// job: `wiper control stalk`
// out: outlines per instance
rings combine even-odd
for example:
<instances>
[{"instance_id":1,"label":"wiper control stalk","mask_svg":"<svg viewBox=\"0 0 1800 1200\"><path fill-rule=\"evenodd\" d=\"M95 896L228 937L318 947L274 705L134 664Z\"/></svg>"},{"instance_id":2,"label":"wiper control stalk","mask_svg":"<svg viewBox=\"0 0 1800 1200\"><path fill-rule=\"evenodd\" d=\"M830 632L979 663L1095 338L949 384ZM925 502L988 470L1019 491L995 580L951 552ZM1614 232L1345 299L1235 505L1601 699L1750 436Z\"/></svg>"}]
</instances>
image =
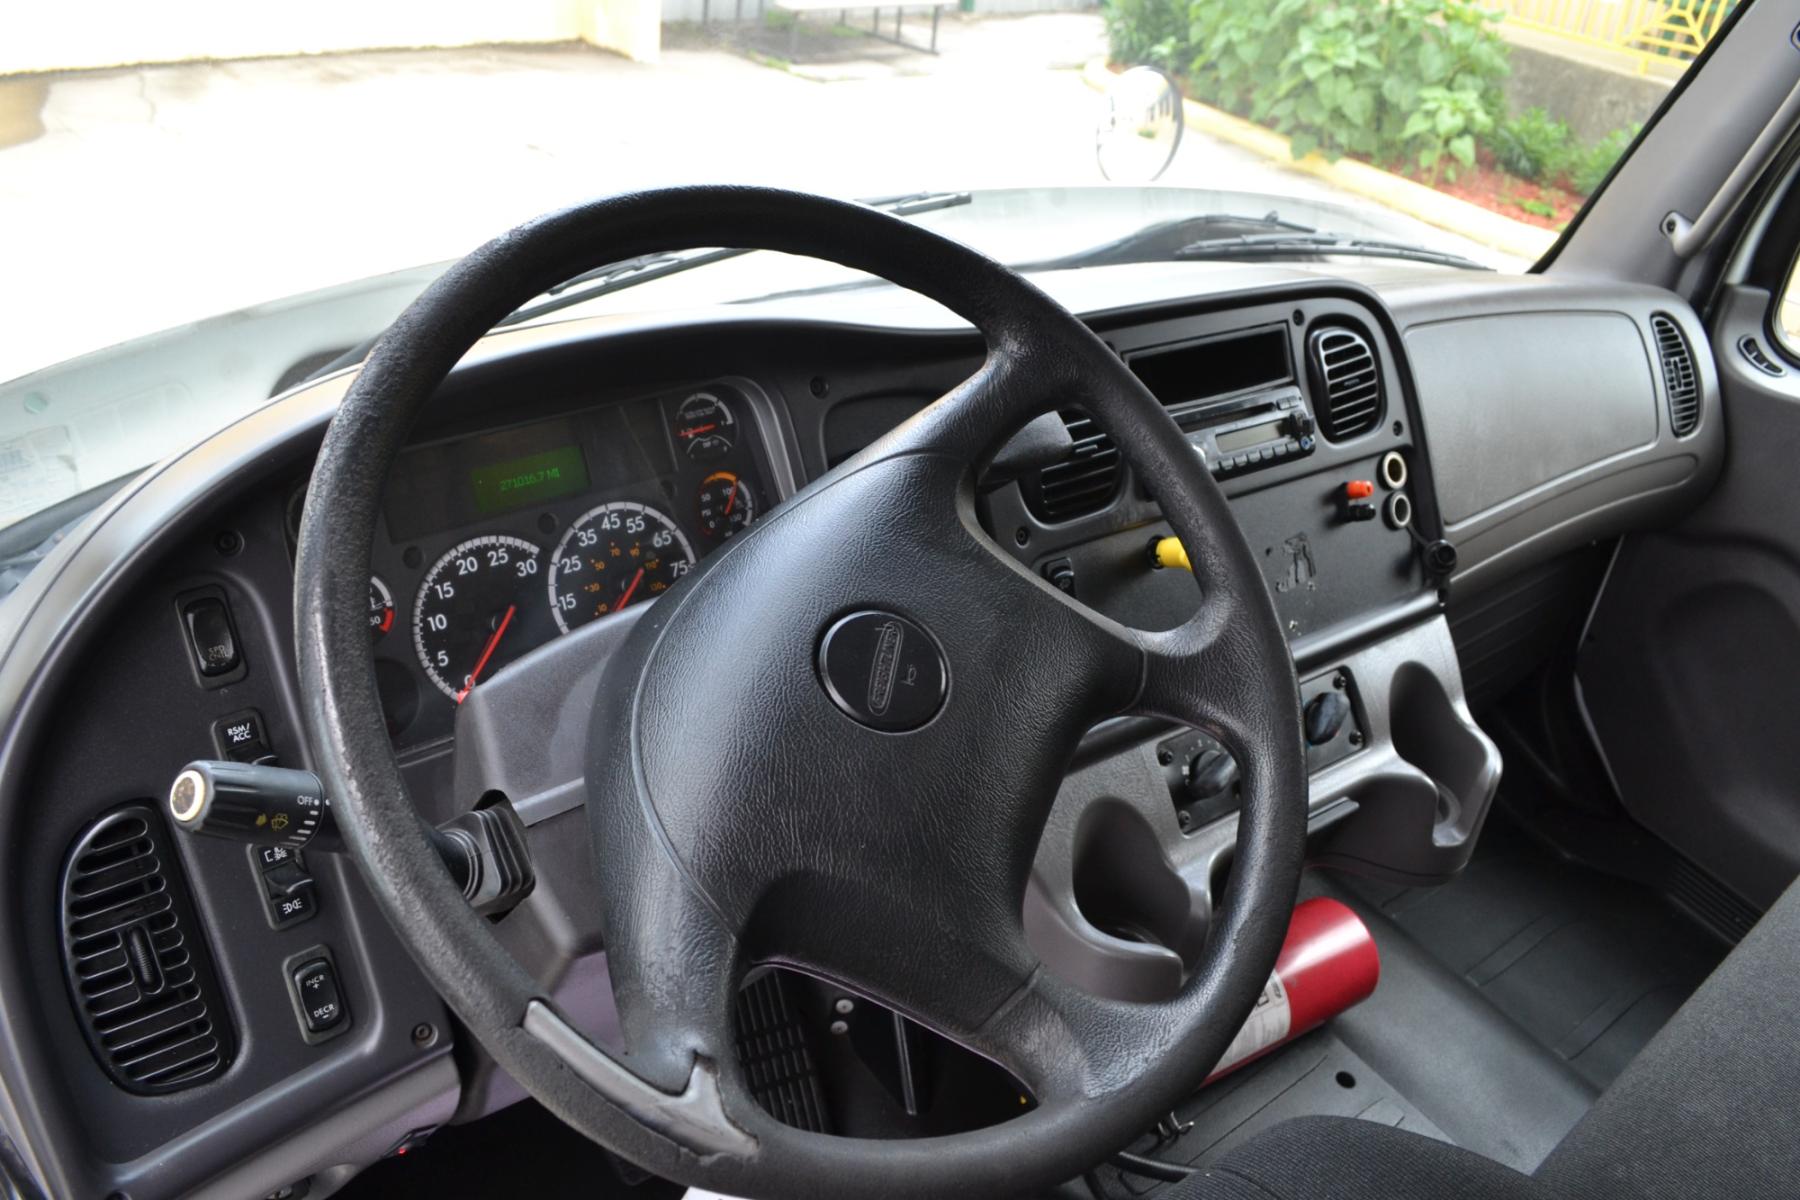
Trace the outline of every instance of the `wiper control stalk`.
<instances>
[{"instance_id":1,"label":"wiper control stalk","mask_svg":"<svg viewBox=\"0 0 1800 1200\"><path fill-rule=\"evenodd\" d=\"M167 805L175 824L184 832L266 846L339 852L343 846L322 781L310 771L267 765L218 760L197 760L184 767L171 786ZM521 821L506 803L464 813L439 828L429 828L426 834L464 896L478 913L490 914L509 910L528 895L536 883Z\"/></svg>"}]
</instances>

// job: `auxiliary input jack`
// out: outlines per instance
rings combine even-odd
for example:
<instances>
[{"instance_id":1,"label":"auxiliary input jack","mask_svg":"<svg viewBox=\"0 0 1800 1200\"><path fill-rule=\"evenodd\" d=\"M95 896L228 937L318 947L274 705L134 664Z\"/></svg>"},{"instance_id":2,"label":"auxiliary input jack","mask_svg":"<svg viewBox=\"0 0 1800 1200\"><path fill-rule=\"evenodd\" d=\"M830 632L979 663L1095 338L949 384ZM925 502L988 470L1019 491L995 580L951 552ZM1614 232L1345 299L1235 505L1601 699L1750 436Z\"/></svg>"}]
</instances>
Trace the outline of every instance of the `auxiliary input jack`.
<instances>
[{"instance_id":1,"label":"auxiliary input jack","mask_svg":"<svg viewBox=\"0 0 1800 1200\"><path fill-rule=\"evenodd\" d=\"M1405 530L1410 524L1412 517L1412 507L1410 499L1405 493L1396 491L1389 496L1384 508L1385 518L1390 527L1396 530Z\"/></svg>"},{"instance_id":2,"label":"auxiliary input jack","mask_svg":"<svg viewBox=\"0 0 1800 1200\"><path fill-rule=\"evenodd\" d=\"M1379 462L1377 473L1384 486L1391 491L1397 491L1405 486L1409 478L1407 463L1403 455L1397 451L1389 451L1383 455Z\"/></svg>"}]
</instances>

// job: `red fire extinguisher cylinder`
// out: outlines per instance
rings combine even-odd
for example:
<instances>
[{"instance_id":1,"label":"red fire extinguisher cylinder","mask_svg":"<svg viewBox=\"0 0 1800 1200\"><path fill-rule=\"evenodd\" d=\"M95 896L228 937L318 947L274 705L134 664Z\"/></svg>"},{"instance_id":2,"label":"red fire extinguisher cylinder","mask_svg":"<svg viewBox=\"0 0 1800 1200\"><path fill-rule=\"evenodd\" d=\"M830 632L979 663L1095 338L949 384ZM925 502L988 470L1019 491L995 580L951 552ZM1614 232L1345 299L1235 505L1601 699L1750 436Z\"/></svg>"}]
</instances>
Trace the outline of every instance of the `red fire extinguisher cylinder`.
<instances>
[{"instance_id":1,"label":"red fire extinguisher cylinder","mask_svg":"<svg viewBox=\"0 0 1800 1200\"><path fill-rule=\"evenodd\" d=\"M1379 982L1380 962L1373 936L1352 910L1336 900L1319 896L1296 906L1273 973L1245 1025L1208 1078L1208 1083L1307 1033L1370 996Z\"/></svg>"}]
</instances>

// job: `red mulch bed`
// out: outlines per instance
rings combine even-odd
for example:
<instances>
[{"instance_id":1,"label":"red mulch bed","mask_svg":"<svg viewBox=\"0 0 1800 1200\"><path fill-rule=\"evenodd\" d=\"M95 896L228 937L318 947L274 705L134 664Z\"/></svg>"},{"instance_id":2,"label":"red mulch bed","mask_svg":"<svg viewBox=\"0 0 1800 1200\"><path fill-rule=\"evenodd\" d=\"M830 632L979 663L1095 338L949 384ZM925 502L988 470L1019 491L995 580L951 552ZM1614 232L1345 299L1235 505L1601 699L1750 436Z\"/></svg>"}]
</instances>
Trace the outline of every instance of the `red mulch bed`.
<instances>
[{"instance_id":1,"label":"red mulch bed","mask_svg":"<svg viewBox=\"0 0 1800 1200\"><path fill-rule=\"evenodd\" d=\"M1561 230L1583 203L1583 198L1561 187L1547 187L1516 176L1497 166L1488 152L1483 149L1478 151L1476 167L1464 168L1457 164L1457 176L1454 182L1441 178L1435 183L1407 172L1402 172L1447 194L1522 222L1553 230ZM1549 206L1550 215L1521 207L1526 203Z\"/></svg>"}]
</instances>

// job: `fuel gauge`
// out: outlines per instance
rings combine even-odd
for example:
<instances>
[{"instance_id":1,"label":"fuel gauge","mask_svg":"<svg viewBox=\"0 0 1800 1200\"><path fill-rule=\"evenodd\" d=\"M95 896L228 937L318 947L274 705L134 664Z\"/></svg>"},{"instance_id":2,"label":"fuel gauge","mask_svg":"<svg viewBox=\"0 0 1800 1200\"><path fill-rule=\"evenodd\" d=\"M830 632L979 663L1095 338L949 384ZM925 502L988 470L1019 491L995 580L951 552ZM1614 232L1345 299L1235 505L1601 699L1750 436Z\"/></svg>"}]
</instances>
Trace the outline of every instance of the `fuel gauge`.
<instances>
[{"instance_id":1,"label":"fuel gauge","mask_svg":"<svg viewBox=\"0 0 1800 1200\"><path fill-rule=\"evenodd\" d=\"M691 460L701 461L718 458L729 452L735 443L735 417L730 406L722 397L712 392L696 392L681 402L676 411L673 427L675 442Z\"/></svg>"}]
</instances>

